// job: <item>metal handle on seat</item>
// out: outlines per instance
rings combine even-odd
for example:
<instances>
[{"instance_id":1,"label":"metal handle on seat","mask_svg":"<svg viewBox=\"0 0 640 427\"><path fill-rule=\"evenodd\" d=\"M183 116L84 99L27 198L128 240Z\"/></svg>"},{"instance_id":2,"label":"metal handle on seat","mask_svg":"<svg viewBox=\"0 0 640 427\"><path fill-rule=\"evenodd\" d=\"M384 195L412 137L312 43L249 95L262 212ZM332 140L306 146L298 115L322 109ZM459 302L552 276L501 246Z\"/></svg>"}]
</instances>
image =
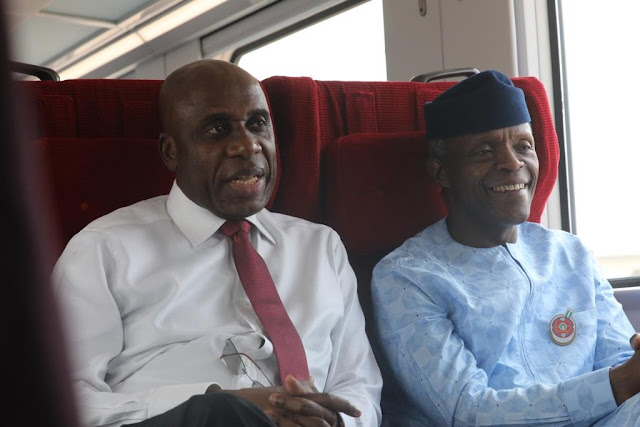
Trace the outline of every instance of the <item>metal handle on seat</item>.
<instances>
[{"instance_id":1,"label":"metal handle on seat","mask_svg":"<svg viewBox=\"0 0 640 427\"><path fill-rule=\"evenodd\" d=\"M22 74L25 74L37 77L41 80L54 81L60 81L60 77L56 71L46 67L23 63L14 61L9 62L10 71Z\"/></svg>"},{"instance_id":2,"label":"metal handle on seat","mask_svg":"<svg viewBox=\"0 0 640 427\"><path fill-rule=\"evenodd\" d=\"M479 73L479 70L475 68L459 68L455 69L445 70L422 74L418 75L411 78L410 82L421 82L426 83L435 80L448 78L452 77L463 76L468 77Z\"/></svg>"}]
</instances>

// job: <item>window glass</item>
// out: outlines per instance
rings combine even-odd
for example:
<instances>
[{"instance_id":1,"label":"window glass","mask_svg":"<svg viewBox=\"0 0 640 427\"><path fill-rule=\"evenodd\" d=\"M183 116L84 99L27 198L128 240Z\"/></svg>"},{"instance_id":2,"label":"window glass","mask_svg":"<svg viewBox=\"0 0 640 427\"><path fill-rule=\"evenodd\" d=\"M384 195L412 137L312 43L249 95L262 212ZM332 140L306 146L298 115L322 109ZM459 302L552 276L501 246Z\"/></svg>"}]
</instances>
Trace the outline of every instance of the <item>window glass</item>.
<instances>
[{"instance_id":1,"label":"window glass","mask_svg":"<svg viewBox=\"0 0 640 427\"><path fill-rule=\"evenodd\" d=\"M640 39L640 26L636 24L640 11L640 2L636 0L589 0L573 1L560 1L564 41L566 101L571 152L576 225L576 232L595 253L608 278L640 276L640 191L637 186L640 155L640 130L638 126L640 87L635 77Z\"/></svg>"},{"instance_id":2,"label":"window glass","mask_svg":"<svg viewBox=\"0 0 640 427\"><path fill-rule=\"evenodd\" d=\"M382 0L372 0L337 15L333 16L245 54L236 63L260 80L275 75L312 77L317 80L340 80L383 81L387 79L386 68L382 6Z\"/></svg>"}]
</instances>

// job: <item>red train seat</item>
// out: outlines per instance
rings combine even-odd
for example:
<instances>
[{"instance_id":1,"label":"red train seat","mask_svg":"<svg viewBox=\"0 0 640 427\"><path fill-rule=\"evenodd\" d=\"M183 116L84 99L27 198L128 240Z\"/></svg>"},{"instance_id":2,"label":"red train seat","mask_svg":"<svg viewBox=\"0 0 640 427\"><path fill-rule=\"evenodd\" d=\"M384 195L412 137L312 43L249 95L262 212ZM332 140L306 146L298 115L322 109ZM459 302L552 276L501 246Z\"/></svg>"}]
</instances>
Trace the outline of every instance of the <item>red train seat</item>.
<instances>
[{"instance_id":1,"label":"red train seat","mask_svg":"<svg viewBox=\"0 0 640 427\"><path fill-rule=\"evenodd\" d=\"M368 314L371 269L379 259L406 239L446 215L446 210L438 189L424 170L427 153L422 106L454 83L316 81L312 79L275 76L262 81L271 106L279 150L281 171L278 191L273 201L272 210L330 225L341 235L359 280L359 291L364 310ZM19 82L38 110L37 142L48 169L52 200L59 226L60 250L73 235L92 220L122 206L169 191L173 176L164 167L157 153L157 138L160 131L157 112L157 95L162 82L158 80L112 80L105 79L55 82ZM539 221L556 179L559 150L546 93L539 79L527 77L512 79L524 91L530 111L540 164L540 174L530 220Z\"/></svg>"},{"instance_id":2,"label":"red train seat","mask_svg":"<svg viewBox=\"0 0 640 427\"><path fill-rule=\"evenodd\" d=\"M359 282L359 294L365 314L369 315L371 271L377 262L406 239L444 216L446 209L438 188L426 172L427 147L422 106L456 83L452 82L420 83L416 82L339 82L275 76L263 81L273 107L281 155L286 162L276 207L333 227L342 237ZM513 78L514 84L523 89L532 119L532 126L540 163L539 180L529 220L539 222L557 178L559 147L546 92L541 82L533 77Z\"/></svg>"},{"instance_id":3,"label":"red train seat","mask_svg":"<svg viewBox=\"0 0 640 427\"><path fill-rule=\"evenodd\" d=\"M157 108L157 95L162 82L158 80L105 80L31 81L19 82L20 88L31 101L33 110L37 112L38 123L33 132L36 137L37 153L41 155L49 185L49 198L55 217L58 255L72 236L93 220L111 211L134 202L168 192L174 177L164 166L158 154L158 142L159 126Z\"/></svg>"}]
</instances>

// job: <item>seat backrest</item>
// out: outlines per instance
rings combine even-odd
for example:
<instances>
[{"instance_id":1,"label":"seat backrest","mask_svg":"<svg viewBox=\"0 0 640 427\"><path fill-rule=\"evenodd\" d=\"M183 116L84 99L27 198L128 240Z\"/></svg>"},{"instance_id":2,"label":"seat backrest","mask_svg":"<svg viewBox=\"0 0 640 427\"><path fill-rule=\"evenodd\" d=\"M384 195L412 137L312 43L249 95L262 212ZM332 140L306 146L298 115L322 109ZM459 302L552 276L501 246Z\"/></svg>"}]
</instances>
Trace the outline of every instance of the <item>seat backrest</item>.
<instances>
[{"instance_id":1,"label":"seat backrest","mask_svg":"<svg viewBox=\"0 0 640 427\"><path fill-rule=\"evenodd\" d=\"M30 81L18 82L20 88L30 100L38 122L35 128L37 153L43 158L50 187L50 197L55 217L54 222L59 254L71 237L93 220L116 209L138 201L169 192L174 175L166 169L158 154L159 121L157 111L157 97L162 81L156 80L125 80L97 79L93 80L70 80L61 82L43 81Z\"/></svg>"},{"instance_id":2,"label":"seat backrest","mask_svg":"<svg viewBox=\"0 0 640 427\"><path fill-rule=\"evenodd\" d=\"M414 234L446 215L446 208L438 188L426 172L427 149L423 111L424 102L432 100L455 83L451 82L420 83L416 82L353 82L317 81L303 77L299 78L275 76L262 81L271 102L282 157L286 162L280 188L283 192L276 201L276 207L296 215L332 226L342 237L359 282L359 293L365 314L369 311L371 270L381 258ZM532 125L540 166L539 178L529 220L539 222L557 177L559 149L546 92L541 82L532 76L512 79L524 92L532 119Z\"/></svg>"},{"instance_id":3,"label":"seat backrest","mask_svg":"<svg viewBox=\"0 0 640 427\"><path fill-rule=\"evenodd\" d=\"M262 82L270 103L278 142L281 170L278 191L270 210L330 225L341 235L359 280L361 301L367 312L371 269L380 258L415 233L444 216L446 209L438 189L424 170L427 153L422 106L455 83L315 81L309 78L272 77ZM38 146L48 167L53 204L58 220L61 249L71 237L91 221L119 207L168 192L174 177L163 165L157 153L157 139L160 129L157 111L157 98L162 80L114 80L104 79L55 82L19 82L38 110ZM524 90L531 116L540 164L540 175L530 219L538 222L557 176L558 147L545 89L536 78L514 78L513 82Z\"/></svg>"},{"instance_id":4,"label":"seat backrest","mask_svg":"<svg viewBox=\"0 0 640 427\"><path fill-rule=\"evenodd\" d=\"M17 82L22 90L32 99L39 120L38 127L38 137L102 138L147 138L157 140L160 129L157 110L157 98L162 80L79 79L59 82L45 81L25 81Z\"/></svg>"},{"instance_id":5,"label":"seat backrest","mask_svg":"<svg viewBox=\"0 0 640 427\"><path fill-rule=\"evenodd\" d=\"M636 286L637 287L619 288L614 289L614 294L619 303L623 306L625 313L634 327L636 331L640 331L640 287Z\"/></svg>"}]
</instances>

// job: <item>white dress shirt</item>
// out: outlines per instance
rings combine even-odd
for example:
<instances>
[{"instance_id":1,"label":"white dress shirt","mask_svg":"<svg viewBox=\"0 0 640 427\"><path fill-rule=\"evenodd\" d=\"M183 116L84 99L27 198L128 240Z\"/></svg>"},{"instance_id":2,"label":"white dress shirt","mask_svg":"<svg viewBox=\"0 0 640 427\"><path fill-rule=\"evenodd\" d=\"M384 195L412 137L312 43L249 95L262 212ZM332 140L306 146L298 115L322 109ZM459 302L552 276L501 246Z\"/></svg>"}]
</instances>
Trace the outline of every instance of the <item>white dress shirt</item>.
<instances>
[{"instance_id":1,"label":"white dress shirt","mask_svg":"<svg viewBox=\"0 0 640 427\"><path fill-rule=\"evenodd\" d=\"M280 383L274 351L245 293L235 268L230 242L218 229L225 221L190 201L175 183L169 195L154 198L120 209L93 222L71 239L56 265L53 276L66 320L73 363L73 377L85 425L119 425L149 418L174 407L216 383L227 390L250 387L254 379L266 386ZM268 266L284 305L304 344L310 372L318 389L347 399L363 411L360 418L343 417L347 425L379 426L381 418L379 403L382 380L364 329L364 319L357 295L356 279L339 236L330 227L263 210L247 219L252 225L250 239ZM220 358L229 338L239 352L247 354L256 364L245 358L248 373L234 373Z\"/></svg>"}]
</instances>

